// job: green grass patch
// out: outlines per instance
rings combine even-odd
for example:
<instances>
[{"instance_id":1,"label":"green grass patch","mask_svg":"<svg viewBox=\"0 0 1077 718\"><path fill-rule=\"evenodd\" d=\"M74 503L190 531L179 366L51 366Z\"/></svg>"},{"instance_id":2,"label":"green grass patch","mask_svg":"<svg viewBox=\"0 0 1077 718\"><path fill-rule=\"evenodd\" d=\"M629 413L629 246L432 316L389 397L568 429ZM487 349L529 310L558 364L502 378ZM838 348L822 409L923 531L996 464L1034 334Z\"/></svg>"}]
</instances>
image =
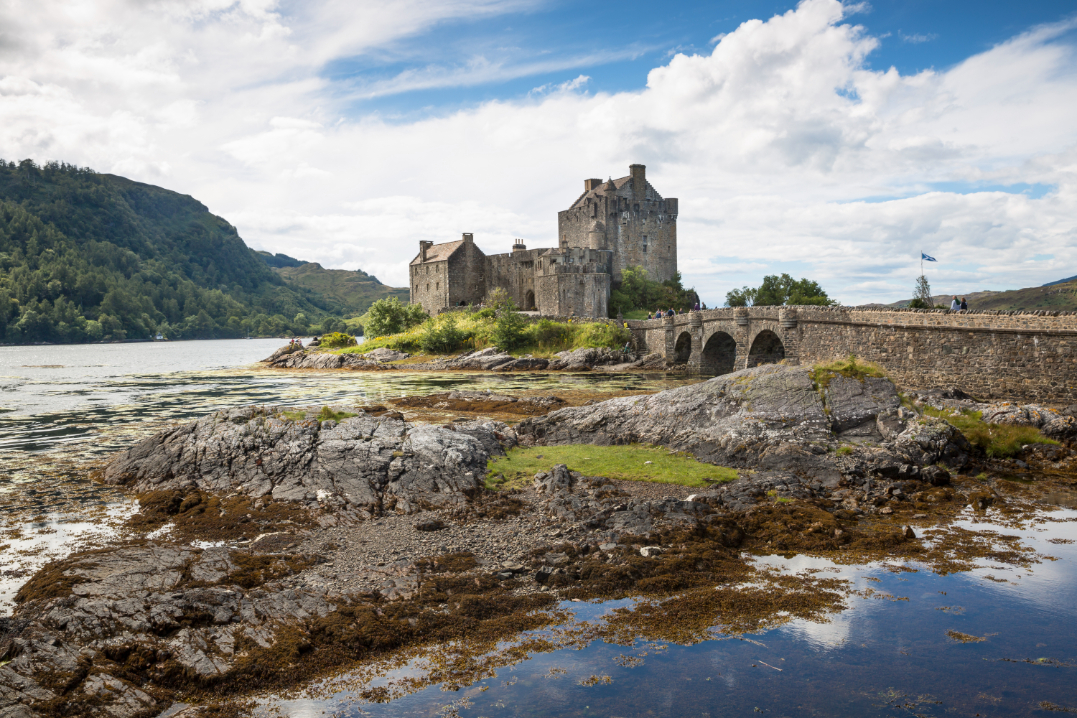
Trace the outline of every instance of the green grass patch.
<instances>
[{"instance_id":1,"label":"green grass patch","mask_svg":"<svg viewBox=\"0 0 1077 718\"><path fill-rule=\"evenodd\" d=\"M498 321L494 311L488 309L478 312L460 311L443 313L403 332L386 336L374 336L369 333L361 346L342 349L340 353L364 353L382 347L410 353L427 353L456 354L464 351L479 350L496 345L495 337ZM550 356L561 351L582 348L620 348L632 338L630 333L626 328L603 323L579 321L559 322L544 319L522 327L516 345L511 350L514 355Z\"/></svg>"},{"instance_id":2,"label":"green grass patch","mask_svg":"<svg viewBox=\"0 0 1077 718\"><path fill-rule=\"evenodd\" d=\"M849 446L842 446L837 449L835 453L840 456L851 455L853 452L853 448Z\"/></svg>"},{"instance_id":3,"label":"green grass patch","mask_svg":"<svg viewBox=\"0 0 1077 718\"><path fill-rule=\"evenodd\" d=\"M818 390L823 391L828 387L829 383L835 376L839 375L855 379L861 382L867 377L885 378L886 374L880 367L871 363L858 361L855 355L851 355L843 360L838 360L828 363L815 365L812 370L811 377Z\"/></svg>"},{"instance_id":4,"label":"green grass patch","mask_svg":"<svg viewBox=\"0 0 1077 718\"><path fill-rule=\"evenodd\" d=\"M1059 445L1057 441L1047 438L1036 427L990 424L983 422L981 412L966 410L960 412L923 406L923 414L943 419L959 429L972 444L981 448L991 458L1010 458L1016 456L1024 445L1033 444Z\"/></svg>"},{"instance_id":5,"label":"green grass patch","mask_svg":"<svg viewBox=\"0 0 1077 718\"><path fill-rule=\"evenodd\" d=\"M688 454L673 453L662 447L634 444L625 446L607 446L577 445L516 448L509 451L507 456L492 458L488 465L487 486L491 488L510 488L531 481L536 473L548 471L556 464L565 464L570 469L589 476L603 476L607 478L668 483L701 488L735 479L738 475L735 470L700 462ZM495 478L499 473L506 478L502 484Z\"/></svg>"},{"instance_id":6,"label":"green grass patch","mask_svg":"<svg viewBox=\"0 0 1077 718\"><path fill-rule=\"evenodd\" d=\"M310 416L307 411L301 410L286 410L282 412L283 416L292 421L300 421L311 418L320 422L329 420L338 421L358 415L356 413L341 411L337 412L327 406L323 406L318 414Z\"/></svg>"}]
</instances>

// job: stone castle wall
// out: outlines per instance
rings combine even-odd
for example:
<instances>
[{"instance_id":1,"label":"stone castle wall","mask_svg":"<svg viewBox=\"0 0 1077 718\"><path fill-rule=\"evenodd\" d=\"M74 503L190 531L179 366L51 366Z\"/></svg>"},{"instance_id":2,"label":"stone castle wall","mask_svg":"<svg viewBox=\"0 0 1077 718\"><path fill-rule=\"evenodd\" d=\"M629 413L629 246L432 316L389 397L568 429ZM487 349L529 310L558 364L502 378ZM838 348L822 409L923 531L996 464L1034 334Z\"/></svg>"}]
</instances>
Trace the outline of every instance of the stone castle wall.
<instances>
[{"instance_id":1,"label":"stone castle wall","mask_svg":"<svg viewBox=\"0 0 1077 718\"><path fill-rule=\"evenodd\" d=\"M1077 401L1077 313L1037 312L979 312L955 313L939 310L905 310L834 307L755 307L718 309L656 320L628 322L638 349L661 352L666 358L684 360L703 371L741 369L757 361L783 359L789 363L812 364L856 355L860 359L880 365L902 387L956 386L983 398L1004 398L1062 403ZM780 341L780 355L766 351Z\"/></svg>"}]
</instances>

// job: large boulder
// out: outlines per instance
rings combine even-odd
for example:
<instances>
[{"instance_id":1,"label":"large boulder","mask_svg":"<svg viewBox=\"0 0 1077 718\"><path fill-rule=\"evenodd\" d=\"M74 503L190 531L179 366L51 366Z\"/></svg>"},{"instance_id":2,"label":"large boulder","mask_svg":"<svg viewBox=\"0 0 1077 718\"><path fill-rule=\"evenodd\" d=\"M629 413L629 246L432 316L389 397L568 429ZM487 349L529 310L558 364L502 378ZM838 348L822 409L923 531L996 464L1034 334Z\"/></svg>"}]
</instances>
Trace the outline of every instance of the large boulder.
<instances>
[{"instance_id":1,"label":"large boulder","mask_svg":"<svg viewBox=\"0 0 1077 718\"><path fill-rule=\"evenodd\" d=\"M835 482L840 476L824 448L831 437L829 416L806 368L776 365L765 365L717 377L708 381L647 396L620 397L588 406L567 408L521 422L516 429L522 440L551 445L585 443L604 445L651 443L692 454L702 461L725 465L800 471Z\"/></svg>"},{"instance_id":2,"label":"large boulder","mask_svg":"<svg viewBox=\"0 0 1077 718\"><path fill-rule=\"evenodd\" d=\"M861 380L841 375L837 375L830 378L825 390L826 402L833 430L838 433L847 436L873 436L880 430L876 422L880 414L891 415L900 405L900 399L892 382L884 378L866 377Z\"/></svg>"},{"instance_id":3,"label":"large boulder","mask_svg":"<svg viewBox=\"0 0 1077 718\"><path fill-rule=\"evenodd\" d=\"M106 483L125 485L137 491L196 488L219 494L238 492L254 497L262 496L371 515L388 508L408 514L425 507L438 507L462 503L467 495L481 487L490 453L501 449L500 436L511 445L513 430L492 421L468 427L466 432L438 426L408 423L391 415L374 416L354 407L349 409L357 414L340 420L318 421L312 409L298 419L289 418L280 407L247 407L219 412L156 435L111 459L103 471Z\"/></svg>"}]
</instances>

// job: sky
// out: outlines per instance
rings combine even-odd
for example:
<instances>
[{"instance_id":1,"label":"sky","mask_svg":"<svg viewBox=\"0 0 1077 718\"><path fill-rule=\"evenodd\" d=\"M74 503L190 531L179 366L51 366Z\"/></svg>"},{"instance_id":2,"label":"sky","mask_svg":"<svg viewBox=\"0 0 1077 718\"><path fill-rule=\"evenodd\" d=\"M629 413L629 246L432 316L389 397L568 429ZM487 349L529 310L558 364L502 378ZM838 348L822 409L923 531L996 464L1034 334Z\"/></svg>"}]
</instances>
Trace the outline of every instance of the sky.
<instances>
[{"instance_id":1,"label":"sky","mask_svg":"<svg viewBox=\"0 0 1077 718\"><path fill-rule=\"evenodd\" d=\"M939 260L926 268L936 294L1034 286L1077 274L1077 1L911 0L854 3L837 0L583 3L558 0L185 0L0 0L0 158L66 161L193 195L236 227L248 245L336 268L361 269L394 286L407 286L407 267L422 240L451 241L470 231L486 253L508 252L515 237L532 247L556 245L556 213L571 206L587 177L621 177L640 162L659 194L679 198L679 270L709 305L721 305L727 291L780 272L813 279L844 304L888 302L911 296L923 251Z\"/></svg>"}]
</instances>

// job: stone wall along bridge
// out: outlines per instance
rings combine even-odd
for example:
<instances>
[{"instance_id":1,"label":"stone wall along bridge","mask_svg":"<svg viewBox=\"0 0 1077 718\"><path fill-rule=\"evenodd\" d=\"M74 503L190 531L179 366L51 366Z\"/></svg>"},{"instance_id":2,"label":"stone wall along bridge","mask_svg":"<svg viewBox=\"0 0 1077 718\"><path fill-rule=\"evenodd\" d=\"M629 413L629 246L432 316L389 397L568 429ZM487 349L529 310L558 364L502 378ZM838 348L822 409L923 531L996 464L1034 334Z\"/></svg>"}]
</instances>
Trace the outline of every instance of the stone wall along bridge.
<instances>
[{"instance_id":1,"label":"stone wall along bridge","mask_svg":"<svg viewBox=\"0 0 1077 718\"><path fill-rule=\"evenodd\" d=\"M1053 402L1077 402L1077 313L1041 311L1016 312L920 310L801 306L783 307L720 308L653 320L627 321L637 350L655 352L706 374L721 374L765 363L813 364L853 356L882 366L901 387L957 386L981 398L1004 398Z\"/></svg>"}]
</instances>

